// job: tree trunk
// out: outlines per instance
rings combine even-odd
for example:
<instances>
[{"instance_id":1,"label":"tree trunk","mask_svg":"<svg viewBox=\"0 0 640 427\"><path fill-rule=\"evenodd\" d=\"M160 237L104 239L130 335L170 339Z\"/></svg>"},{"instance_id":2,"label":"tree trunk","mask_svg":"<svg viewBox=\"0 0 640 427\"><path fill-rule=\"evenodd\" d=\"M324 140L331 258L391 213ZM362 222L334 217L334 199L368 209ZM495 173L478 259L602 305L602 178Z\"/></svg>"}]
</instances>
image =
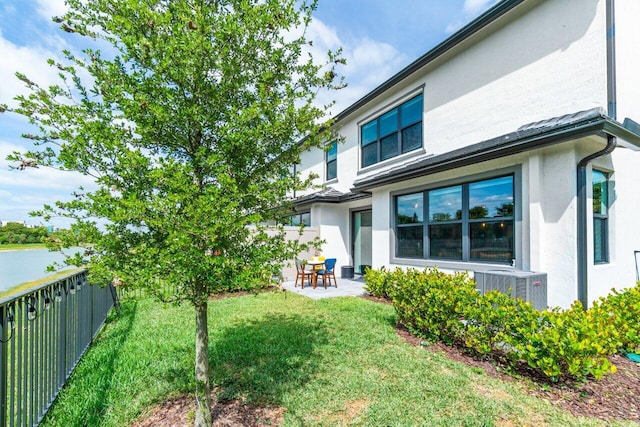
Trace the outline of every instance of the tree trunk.
<instances>
[{"instance_id":1,"label":"tree trunk","mask_svg":"<svg viewBox=\"0 0 640 427\"><path fill-rule=\"evenodd\" d=\"M212 423L209 372L208 326L207 321L207 317L208 303L206 298L204 302L199 302L195 305L196 315L195 380L196 378L196 404L195 427L211 427Z\"/></svg>"}]
</instances>

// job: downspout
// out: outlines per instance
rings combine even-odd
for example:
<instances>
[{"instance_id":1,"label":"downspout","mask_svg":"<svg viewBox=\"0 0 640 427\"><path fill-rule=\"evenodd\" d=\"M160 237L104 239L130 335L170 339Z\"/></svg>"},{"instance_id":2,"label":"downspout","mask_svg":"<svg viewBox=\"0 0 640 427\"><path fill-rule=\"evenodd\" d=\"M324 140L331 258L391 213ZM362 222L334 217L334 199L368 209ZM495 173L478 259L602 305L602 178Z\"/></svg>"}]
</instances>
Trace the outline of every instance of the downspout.
<instances>
[{"instance_id":1,"label":"downspout","mask_svg":"<svg viewBox=\"0 0 640 427\"><path fill-rule=\"evenodd\" d=\"M606 5L606 44L607 66L607 96L608 116L615 120L617 117L617 101L616 78L616 68L615 17L615 0L607 0Z\"/></svg>"},{"instance_id":2,"label":"downspout","mask_svg":"<svg viewBox=\"0 0 640 427\"><path fill-rule=\"evenodd\" d=\"M583 158L577 165L577 287L578 299L582 304L583 308L586 310L588 306L588 262L587 239L587 177L586 170L589 163L595 159L612 153L617 146L616 137L608 135L605 148L588 156Z\"/></svg>"}]
</instances>

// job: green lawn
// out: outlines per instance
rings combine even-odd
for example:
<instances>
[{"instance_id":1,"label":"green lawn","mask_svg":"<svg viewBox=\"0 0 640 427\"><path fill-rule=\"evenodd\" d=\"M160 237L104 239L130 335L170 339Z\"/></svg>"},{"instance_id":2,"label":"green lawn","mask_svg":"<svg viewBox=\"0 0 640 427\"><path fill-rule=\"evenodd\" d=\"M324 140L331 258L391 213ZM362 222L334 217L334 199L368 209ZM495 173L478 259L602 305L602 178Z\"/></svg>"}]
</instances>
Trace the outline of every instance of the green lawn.
<instances>
[{"instance_id":1,"label":"green lawn","mask_svg":"<svg viewBox=\"0 0 640 427\"><path fill-rule=\"evenodd\" d=\"M1 244L0 247L0 251L9 250L15 250L38 249L45 249L46 247L47 246L43 243L36 243L32 244Z\"/></svg>"},{"instance_id":2,"label":"green lawn","mask_svg":"<svg viewBox=\"0 0 640 427\"><path fill-rule=\"evenodd\" d=\"M478 371L421 348L408 345L394 333L395 316L392 307L357 298L311 300L294 294L277 292L218 300L210 304L212 384L221 389L221 398L242 398L255 404L285 407L285 426L333 426L337 425L388 426L436 425L442 426L605 425L593 420L576 418L522 392L518 385L491 378ZM105 328L79 365L42 426L127 426L157 403L190 392L194 386L193 363L194 314L190 306L168 307L147 300L124 303L119 317L111 315Z\"/></svg>"}]
</instances>

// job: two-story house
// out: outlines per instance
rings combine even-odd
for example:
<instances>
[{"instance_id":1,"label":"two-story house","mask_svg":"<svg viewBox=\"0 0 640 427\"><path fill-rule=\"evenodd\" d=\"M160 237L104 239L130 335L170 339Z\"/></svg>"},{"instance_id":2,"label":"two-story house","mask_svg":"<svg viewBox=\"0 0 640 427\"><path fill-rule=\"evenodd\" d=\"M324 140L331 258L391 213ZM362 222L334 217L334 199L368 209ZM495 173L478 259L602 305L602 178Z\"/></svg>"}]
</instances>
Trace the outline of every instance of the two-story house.
<instances>
[{"instance_id":1,"label":"two-story house","mask_svg":"<svg viewBox=\"0 0 640 427\"><path fill-rule=\"evenodd\" d=\"M441 270L478 272L498 269L547 273L548 305L566 307L576 300L588 303L616 288L632 286L637 279L635 253L640 247L640 127L631 118L640 119L640 2L636 0L503 0L339 114L335 128L345 141L338 144L329 141L330 149L305 152L297 169L303 174L315 172L327 189L306 194L296 199L297 212L325 238L324 255L337 257L339 265L354 265L357 273L367 266L378 268L438 266Z\"/></svg>"}]
</instances>

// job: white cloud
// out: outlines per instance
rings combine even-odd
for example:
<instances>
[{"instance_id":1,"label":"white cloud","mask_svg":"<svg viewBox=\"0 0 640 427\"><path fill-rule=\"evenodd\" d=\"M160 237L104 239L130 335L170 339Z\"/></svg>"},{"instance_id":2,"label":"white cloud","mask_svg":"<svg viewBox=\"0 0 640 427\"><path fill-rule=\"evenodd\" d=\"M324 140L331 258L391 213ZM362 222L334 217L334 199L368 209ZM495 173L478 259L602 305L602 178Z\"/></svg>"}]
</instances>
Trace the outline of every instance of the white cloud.
<instances>
[{"instance_id":1,"label":"white cloud","mask_svg":"<svg viewBox=\"0 0 640 427\"><path fill-rule=\"evenodd\" d=\"M56 57L54 52L45 49L41 47L34 47L18 46L1 37L0 38L0 58L10 58L10 60L0 61L0 79L3 83L0 87L0 103L12 104L14 95L27 93L23 83L15 77L15 72L20 72L26 75L28 78L42 86L47 86L57 81L57 72L46 64L46 59Z\"/></svg>"},{"instance_id":2,"label":"white cloud","mask_svg":"<svg viewBox=\"0 0 640 427\"><path fill-rule=\"evenodd\" d=\"M395 73L405 65L407 58L390 44L380 42L367 38L352 40L342 39L336 29L328 26L318 19L314 19L307 31L307 38L313 41L313 45L309 49L318 62L325 58L327 50L334 50L342 46L342 56L347 60L347 66L337 66L337 71L340 76L344 76L347 87L338 91L333 91L319 94L318 102L325 103L336 99L336 103L332 110L332 114L337 114L359 99Z\"/></svg>"},{"instance_id":3,"label":"white cloud","mask_svg":"<svg viewBox=\"0 0 640 427\"><path fill-rule=\"evenodd\" d=\"M36 9L39 15L40 15L47 20L51 20L52 17L57 16L63 16L68 9L65 4L65 0L36 0L37 5Z\"/></svg>"},{"instance_id":4,"label":"white cloud","mask_svg":"<svg viewBox=\"0 0 640 427\"><path fill-rule=\"evenodd\" d=\"M10 163L5 160L7 156L15 151L24 151L23 147L0 140L0 188L14 192L21 189L37 189L41 191L50 191L61 192L65 194L69 194L75 189L81 186L88 188L95 187L93 179L78 173L62 171L47 167L35 168L28 168L22 171L13 170L9 169Z\"/></svg>"},{"instance_id":5,"label":"white cloud","mask_svg":"<svg viewBox=\"0 0 640 427\"><path fill-rule=\"evenodd\" d=\"M21 171L9 169L9 162L5 160L6 155L14 151L21 151L22 147L6 142L0 141L0 192L0 220L19 221L25 221L30 224L39 224L43 220L29 217L29 212L42 209L45 204L53 205L57 201L66 201L72 199L72 192L82 186L88 190L95 189L96 185L91 178L74 172L65 172L49 168L28 169ZM56 226L65 227L69 225L69 220L56 218L51 221Z\"/></svg>"},{"instance_id":6,"label":"white cloud","mask_svg":"<svg viewBox=\"0 0 640 427\"><path fill-rule=\"evenodd\" d=\"M463 7L463 18L448 24L446 28L446 34L451 34L457 31L473 19L488 9L500 0L465 0Z\"/></svg>"}]
</instances>

